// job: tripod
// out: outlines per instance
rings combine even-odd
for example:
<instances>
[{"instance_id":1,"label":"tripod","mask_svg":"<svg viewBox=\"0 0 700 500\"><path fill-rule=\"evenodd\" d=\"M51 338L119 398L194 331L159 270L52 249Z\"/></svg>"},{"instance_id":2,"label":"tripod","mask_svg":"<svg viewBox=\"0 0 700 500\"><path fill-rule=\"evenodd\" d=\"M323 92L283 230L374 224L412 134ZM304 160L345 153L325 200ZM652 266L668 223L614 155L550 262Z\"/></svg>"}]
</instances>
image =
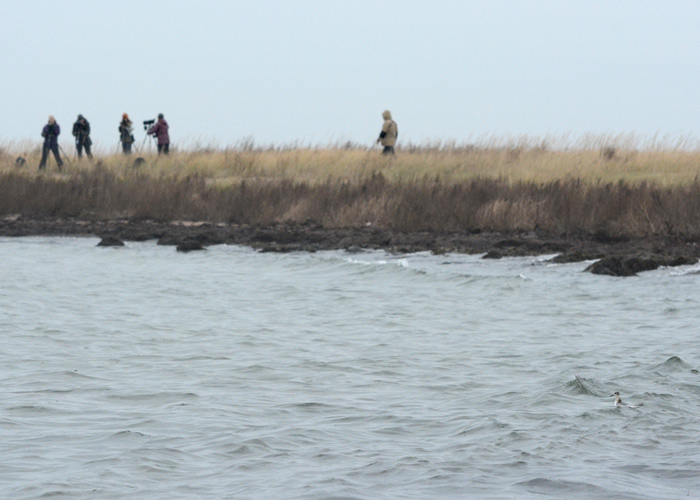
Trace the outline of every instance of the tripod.
<instances>
[{"instance_id":1,"label":"tripod","mask_svg":"<svg viewBox=\"0 0 700 500\"><path fill-rule=\"evenodd\" d=\"M58 148L61 153L62 153L64 158L68 164L68 165L72 165L72 164L68 156L60 145L61 144L58 144Z\"/></svg>"},{"instance_id":2,"label":"tripod","mask_svg":"<svg viewBox=\"0 0 700 500\"><path fill-rule=\"evenodd\" d=\"M137 153L141 153L144 149L146 144L147 141L149 145L149 151L151 150L150 147L153 143L149 141L148 140L149 135L147 132L141 144L141 150L137 149L136 150ZM153 138L154 142L156 141L156 137L154 136L150 136Z\"/></svg>"}]
</instances>

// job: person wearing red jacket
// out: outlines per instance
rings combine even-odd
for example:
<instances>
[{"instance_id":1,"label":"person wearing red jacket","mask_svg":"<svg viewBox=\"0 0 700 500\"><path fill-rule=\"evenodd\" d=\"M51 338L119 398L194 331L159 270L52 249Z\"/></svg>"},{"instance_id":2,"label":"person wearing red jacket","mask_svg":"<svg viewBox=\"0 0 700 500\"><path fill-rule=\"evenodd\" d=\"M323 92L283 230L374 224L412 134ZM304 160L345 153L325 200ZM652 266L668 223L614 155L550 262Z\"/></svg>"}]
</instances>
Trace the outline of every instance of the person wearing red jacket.
<instances>
[{"instance_id":1,"label":"person wearing red jacket","mask_svg":"<svg viewBox=\"0 0 700 500\"><path fill-rule=\"evenodd\" d=\"M158 154L163 154L167 155L169 152L169 148L170 140L168 131L169 127L167 122L164 118L164 114L160 113L156 124L151 127L148 131L148 135L154 135L157 139Z\"/></svg>"}]
</instances>

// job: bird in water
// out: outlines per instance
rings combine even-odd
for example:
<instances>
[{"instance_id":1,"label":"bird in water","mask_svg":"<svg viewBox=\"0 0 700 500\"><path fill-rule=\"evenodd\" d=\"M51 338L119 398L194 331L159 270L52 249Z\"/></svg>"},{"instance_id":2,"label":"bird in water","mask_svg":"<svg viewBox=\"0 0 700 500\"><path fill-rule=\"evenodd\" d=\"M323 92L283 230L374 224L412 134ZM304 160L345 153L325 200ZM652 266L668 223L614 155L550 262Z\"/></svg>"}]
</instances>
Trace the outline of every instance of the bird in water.
<instances>
[{"instance_id":1,"label":"bird in water","mask_svg":"<svg viewBox=\"0 0 700 500\"><path fill-rule=\"evenodd\" d=\"M623 407L621 406L632 408L637 408L640 406L636 405L631 405L626 403L622 401L621 397L620 392L617 391L610 395L610 397L615 397L615 401L614 403L616 407Z\"/></svg>"}]
</instances>

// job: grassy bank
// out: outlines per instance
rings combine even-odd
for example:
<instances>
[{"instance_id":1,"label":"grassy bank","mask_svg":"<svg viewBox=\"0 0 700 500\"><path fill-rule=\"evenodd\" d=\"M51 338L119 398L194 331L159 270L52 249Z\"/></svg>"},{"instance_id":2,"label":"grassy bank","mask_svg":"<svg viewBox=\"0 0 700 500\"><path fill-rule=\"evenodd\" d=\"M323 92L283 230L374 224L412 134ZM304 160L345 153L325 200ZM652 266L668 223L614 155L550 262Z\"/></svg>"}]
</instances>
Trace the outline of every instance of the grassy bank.
<instances>
[{"instance_id":1,"label":"grassy bank","mask_svg":"<svg viewBox=\"0 0 700 500\"><path fill-rule=\"evenodd\" d=\"M694 181L700 171L700 144L688 138L646 139L620 135L584 137L573 140L566 138L493 138L470 144L442 143L402 146L395 158L388 160L380 155L378 147L370 149L351 143L321 148L258 146L251 139L230 147L205 147L196 144L167 158L161 159L145 155L149 165L144 171L151 175L183 176L196 174L223 185L250 179L280 179L313 184L337 178L353 182L375 172L381 172L389 182L409 182L429 176L445 182L460 182L477 178L499 178L514 182L531 182L540 183L568 179L580 179L587 182L615 182L622 180L629 183L652 182L660 186L681 185ZM40 157L40 143L32 142L3 144L0 140L0 172L14 171L14 159L19 156L26 158L28 173L36 172ZM120 174L129 168L138 154L125 158L111 150L111 154L101 154L97 147L96 158L105 168ZM74 160L68 169L72 172L89 171L93 166L86 161L79 163ZM63 144L64 151L73 159L73 145Z\"/></svg>"},{"instance_id":2,"label":"grassy bank","mask_svg":"<svg viewBox=\"0 0 700 500\"><path fill-rule=\"evenodd\" d=\"M180 153L167 158L146 157L146 165L133 167L133 159L115 155L69 164L59 175L52 161L47 173L37 173L38 153L27 155L27 167L16 169L12 153L0 158L0 215L19 214L35 217L72 217L92 219L127 217L161 220L204 220L218 222L267 224L281 222L314 220L328 227L379 226L404 231L505 231L538 230L554 234L588 234L609 238L635 238L656 235L700 241L700 153L677 150L621 150L613 147L555 151L542 147L429 147L404 149L394 158L383 158L376 150L350 149L264 149L248 148Z\"/></svg>"}]
</instances>

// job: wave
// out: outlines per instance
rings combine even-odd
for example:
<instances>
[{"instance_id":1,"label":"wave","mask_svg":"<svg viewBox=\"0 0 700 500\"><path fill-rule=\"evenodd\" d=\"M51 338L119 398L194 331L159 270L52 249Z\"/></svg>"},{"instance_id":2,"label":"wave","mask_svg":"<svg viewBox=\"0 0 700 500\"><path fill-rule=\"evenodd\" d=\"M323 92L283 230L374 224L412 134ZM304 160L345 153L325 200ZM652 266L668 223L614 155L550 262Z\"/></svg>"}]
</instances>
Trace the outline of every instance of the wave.
<instances>
[{"instance_id":1,"label":"wave","mask_svg":"<svg viewBox=\"0 0 700 500\"><path fill-rule=\"evenodd\" d=\"M59 371L48 374L53 377L65 377L70 379L93 380L102 380L102 378L78 372L77 370L63 370Z\"/></svg>"},{"instance_id":2,"label":"wave","mask_svg":"<svg viewBox=\"0 0 700 500\"><path fill-rule=\"evenodd\" d=\"M510 424L502 422L495 418L489 418L488 421L480 421L475 423L471 423L459 429L456 429L456 436L465 436L474 435L478 436L498 434L502 433L511 428Z\"/></svg>"},{"instance_id":3,"label":"wave","mask_svg":"<svg viewBox=\"0 0 700 500\"><path fill-rule=\"evenodd\" d=\"M605 396L605 391L602 386L593 380L576 375L574 375L574 379L567 382L561 387L562 391L568 394L575 395L583 395L599 397Z\"/></svg>"},{"instance_id":4,"label":"wave","mask_svg":"<svg viewBox=\"0 0 700 500\"><path fill-rule=\"evenodd\" d=\"M217 356L195 355L191 356L182 357L178 358L174 358L173 361L181 362L192 361L227 361L232 359L226 356Z\"/></svg>"},{"instance_id":5,"label":"wave","mask_svg":"<svg viewBox=\"0 0 700 500\"><path fill-rule=\"evenodd\" d=\"M39 405L18 405L14 406L6 407L3 411L10 412L25 412L33 414L36 413L53 413L57 411L56 409L47 406Z\"/></svg>"},{"instance_id":6,"label":"wave","mask_svg":"<svg viewBox=\"0 0 700 500\"><path fill-rule=\"evenodd\" d=\"M671 276L683 276L696 275L700 274L700 264L696 264L691 266L681 266L678 268L674 268L670 273Z\"/></svg>"},{"instance_id":7,"label":"wave","mask_svg":"<svg viewBox=\"0 0 700 500\"><path fill-rule=\"evenodd\" d=\"M517 483L517 485L525 488L528 492L547 495L554 494L558 495L575 494L584 494L590 498L605 498L610 497L611 492L595 484L577 481L563 480L555 480L539 477L523 482Z\"/></svg>"},{"instance_id":8,"label":"wave","mask_svg":"<svg viewBox=\"0 0 700 500\"><path fill-rule=\"evenodd\" d=\"M344 260L351 264L356 264L368 266L379 266L394 265L400 267L408 268L409 266L408 260L404 258L400 259L392 260L379 260L373 261L363 260L352 258L348 258Z\"/></svg>"},{"instance_id":9,"label":"wave","mask_svg":"<svg viewBox=\"0 0 700 500\"><path fill-rule=\"evenodd\" d=\"M143 433L136 431L128 430L119 431L114 433L107 438L109 439L120 438L130 438L134 437L138 438L143 437L147 437L147 435Z\"/></svg>"},{"instance_id":10,"label":"wave","mask_svg":"<svg viewBox=\"0 0 700 500\"><path fill-rule=\"evenodd\" d=\"M428 271L419 267L412 266L406 258L373 260L364 260L352 258L345 259L345 264L348 264L352 266L358 266L365 272L372 272L375 270L386 270L386 272L406 272L421 276L426 276L430 274Z\"/></svg>"},{"instance_id":11,"label":"wave","mask_svg":"<svg viewBox=\"0 0 700 500\"><path fill-rule=\"evenodd\" d=\"M126 394L112 395L108 396L109 399L130 402L169 403L198 398L198 394L190 392L160 392L158 393L146 393Z\"/></svg>"},{"instance_id":12,"label":"wave","mask_svg":"<svg viewBox=\"0 0 700 500\"><path fill-rule=\"evenodd\" d=\"M652 367L653 370L661 372L672 372L682 370L691 370L691 366L679 357L674 355L669 358L665 361Z\"/></svg>"}]
</instances>

